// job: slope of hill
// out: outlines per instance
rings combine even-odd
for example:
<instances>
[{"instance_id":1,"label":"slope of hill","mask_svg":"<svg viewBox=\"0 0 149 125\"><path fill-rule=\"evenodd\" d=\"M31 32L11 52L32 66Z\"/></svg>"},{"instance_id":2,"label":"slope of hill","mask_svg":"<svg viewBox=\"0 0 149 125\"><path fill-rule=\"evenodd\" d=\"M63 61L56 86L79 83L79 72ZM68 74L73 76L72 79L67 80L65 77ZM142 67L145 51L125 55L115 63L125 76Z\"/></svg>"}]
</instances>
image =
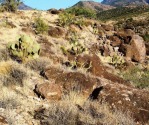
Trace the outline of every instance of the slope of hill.
<instances>
[{"instance_id":1,"label":"slope of hill","mask_svg":"<svg viewBox=\"0 0 149 125\"><path fill-rule=\"evenodd\" d=\"M148 0L104 0L100 3L108 5L114 6L118 7L116 6L123 6L136 5L148 5L149 0L148 2Z\"/></svg>"},{"instance_id":2,"label":"slope of hill","mask_svg":"<svg viewBox=\"0 0 149 125\"><path fill-rule=\"evenodd\" d=\"M26 5L22 2L18 7L19 10L32 10L34 9Z\"/></svg>"},{"instance_id":3,"label":"slope of hill","mask_svg":"<svg viewBox=\"0 0 149 125\"><path fill-rule=\"evenodd\" d=\"M120 7L113 9L105 11L100 12L97 14L97 18L100 20L105 20L103 21L108 20L115 20L119 19L128 18L139 15L140 14L147 12L149 12L149 7L148 5L146 6L131 7Z\"/></svg>"},{"instance_id":4,"label":"slope of hill","mask_svg":"<svg viewBox=\"0 0 149 125\"><path fill-rule=\"evenodd\" d=\"M91 9L96 11L100 11L107 10L115 8L114 7L107 5L102 4L98 2L90 1L81 1L79 2L72 7L77 7L75 6L79 7L83 7Z\"/></svg>"}]
</instances>

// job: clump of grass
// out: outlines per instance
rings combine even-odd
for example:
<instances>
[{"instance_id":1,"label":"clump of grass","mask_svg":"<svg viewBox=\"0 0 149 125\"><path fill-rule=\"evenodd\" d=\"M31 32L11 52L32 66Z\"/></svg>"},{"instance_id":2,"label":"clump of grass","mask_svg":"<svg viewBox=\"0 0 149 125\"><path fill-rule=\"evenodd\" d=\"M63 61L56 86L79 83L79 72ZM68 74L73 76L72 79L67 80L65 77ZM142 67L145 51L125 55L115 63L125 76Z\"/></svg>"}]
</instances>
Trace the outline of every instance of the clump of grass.
<instances>
[{"instance_id":1,"label":"clump of grass","mask_svg":"<svg viewBox=\"0 0 149 125\"><path fill-rule=\"evenodd\" d=\"M40 58L33 60L28 61L25 65L27 66L25 67L28 67L33 70L37 71L41 71L45 69L43 68L45 68L52 63L50 59L46 58L44 58L40 57Z\"/></svg>"},{"instance_id":2,"label":"clump of grass","mask_svg":"<svg viewBox=\"0 0 149 125\"><path fill-rule=\"evenodd\" d=\"M72 93L70 95L64 96L62 100L58 102L54 103L51 103L50 107L47 109L41 109L35 112L35 116L33 116L37 119L39 119L41 124L58 125L58 124L65 125L98 125L102 124L107 125L134 125L134 122L130 116L131 115L121 113L120 111L113 111L115 112L110 111L110 110L106 104L98 104L100 103L95 101L93 102L89 101L84 102L84 104L80 106L79 104L78 106L78 101L75 101L75 99L78 100L78 98L81 99L80 96L81 98L80 94L73 94L75 96L72 96Z\"/></svg>"},{"instance_id":3,"label":"clump of grass","mask_svg":"<svg viewBox=\"0 0 149 125\"><path fill-rule=\"evenodd\" d=\"M37 34L42 34L47 33L49 28L48 24L46 24L46 22L41 18L39 17L35 19L35 27Z\"/></svg>"},{"instance_id":4,"label":"clump of grass","mask_svg":"<svg viewBox=\"0 0 149 125\"><path fill-rule=\"evenodd\" d=\"M7 49L6 48L4 49L0 49L0 61L6 61L10 59L10 57Z\"/></svg>"},{"instance_id":5,"label":"clump of grass","mask_svg":"<svg viewBox=\"0 0 149 125\"><path fill-rule=\"evenodd\" d=\"M70 25L73 24L74 24L81 27L82 26L85 24L84 19L83 17L79 16L75 16L74 14L70 13L69 14L66 10L66 12L60 13L59 18L58 25L65 27Z\"/></svg>"},{"instance_id":6,"label":"clump of grass","mask_svg":"<svg viewBox=\"0 0 149 125\"><path fill-rule=\"evenodd\" d=\"M25 70L18 64L16 64L10 61L11 62L1 62L0 65L0 69L1 67L0 72L0 80L3 85L7 87L10 87L14 85L16 86L17 85L22 87L23 86L23 82L24 80L27 76L27 74Z\"/></svg>"},{"instance_id":7,"label":"clump of grass","mask_svg":"<svg viewBox=\"0 0 149 125\"><path fill-rule=\"evenodd\" d=\"M143 89L144 88L148 88L149 90L149 70L145 69L147 70L142 70L136 67L134 68L133 68L124 72L125 73L122 73L123 78L126 80L128 80L132 82L132 84L139 88Z\"/></svg>"},{"instance_id":8,"label":"clump of grass","mask_svg":"<svg viewBox=\"0 0 149 125\"><path fill-rule=\"evenodd\" d=\"M87 18L96 18L96 12L93 10L88 8L82 7L73 7L65 10L67 11L67 12L75 15L76 16L83 16Z\"/></svg>"}]
</instances>

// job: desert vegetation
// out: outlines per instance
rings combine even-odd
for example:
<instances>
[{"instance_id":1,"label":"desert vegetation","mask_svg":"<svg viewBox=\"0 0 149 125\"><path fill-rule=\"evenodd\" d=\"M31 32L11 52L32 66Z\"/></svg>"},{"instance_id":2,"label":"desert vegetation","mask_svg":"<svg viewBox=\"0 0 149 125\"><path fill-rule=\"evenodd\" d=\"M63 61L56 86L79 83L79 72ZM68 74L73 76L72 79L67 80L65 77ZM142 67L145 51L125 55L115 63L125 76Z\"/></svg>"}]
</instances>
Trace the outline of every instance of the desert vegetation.
<instances>
[{"instance_id":1,"label":"desert vegetation","mask_svg":"<svg viewBox=\"0 0 149 125\"><path fill-rule=\"evenodd\" d=\"M0 94L0 124L25 125L105 125L148 125L149 121L149 72L148 37L147 26L144 31L140 33L140 29L145 27L148 22L147 7L136 12L137 8L128 10L120 8L113 10L102 12L98 15L103 17L96 21L96 13L90 9L76 7L64 10L59 10L41 11L37 10L23 11L5 11L0 14L1 19L0 32L0 85L1 89ZM119 20L106 23L101 20L117 19L127 11L128 18L131 12L133 17L126 19ZM136 19L135 14L143 13L145 17ZM116 17L110 17L115 13ZM3 16L4 14L8 17Z\"/></svg>"}]
</instances>

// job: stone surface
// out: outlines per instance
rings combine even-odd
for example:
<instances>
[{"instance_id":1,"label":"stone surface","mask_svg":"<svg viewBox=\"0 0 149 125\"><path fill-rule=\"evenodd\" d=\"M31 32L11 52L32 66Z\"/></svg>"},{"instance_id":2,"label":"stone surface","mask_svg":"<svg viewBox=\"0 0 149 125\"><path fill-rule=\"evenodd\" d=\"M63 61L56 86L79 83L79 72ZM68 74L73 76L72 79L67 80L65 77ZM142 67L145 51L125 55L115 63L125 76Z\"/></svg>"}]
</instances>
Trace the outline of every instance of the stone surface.
<instances>
[{"instance_id":1,"label":"stone surface","mask_svg":"<svg viewBox=\"0 0 149 125\"><path fill-rule=\"evenodd\" d=\"M130 44L127 48L127 51L126 56L127 60L134 60L141 63L145 61L146 53L146 49L145 44L143 38L138 35L133 35L131 41L130 40Z\"/></svg>"},{"instance_id":2,"label":"stone surface","mask_svg":"<svg viewBox=\"0 0 149 125\"><path fill-rule=\"evenodd\" d=\"M8 125L8 123L5 117L4 117L0 115L0 125Z\"/></svg>"},{"instance_id":3,"label":"stone surface","mask_svg":"<svg viewBox=\"0 0 149 125\"><path fill-rule=\"evenodd\" d=\"M42 83L44 84L36 85L36 86L35 90L37 94L38 95L51 101L52 100L60 100L62 95L62 90L61 86L57 85L59 84L46 83Z\"/></svg>"}]
</instances>

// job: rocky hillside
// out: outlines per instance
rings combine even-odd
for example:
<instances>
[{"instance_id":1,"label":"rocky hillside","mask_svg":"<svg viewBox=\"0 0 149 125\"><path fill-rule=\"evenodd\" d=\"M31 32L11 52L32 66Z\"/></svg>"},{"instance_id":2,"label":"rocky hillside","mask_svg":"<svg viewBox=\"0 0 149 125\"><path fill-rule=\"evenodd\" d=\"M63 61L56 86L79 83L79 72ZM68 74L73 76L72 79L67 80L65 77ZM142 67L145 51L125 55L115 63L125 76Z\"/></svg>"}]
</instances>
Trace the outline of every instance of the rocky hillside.
<instances>
[{"instance_id":1,"label":"rocky hillside","mask_svg":"<svg viewBox=\"0 0 149 125\"><path fill-rule=\"evenodd\" d=\"M139 6L135 7L120 7L113 9L105 11L104 11L97 13L97 18L100 20L105 20L103 21L111 20L116 20L114 21L119 20L120 20L134 17L139 15L141 17L140 15L142 15L149 12L149 6Z\"/></svg>"},{"instance_id":2,"label":"rocky hillside","mask_svg":"<svg viewBox=\"0 0 149 125\"><path fill-rule=\"evenodd\" d=\"M113 9L114 7L107 5L102 4L98 2L90 1L81 1L79 2L72 7L83 7L91 9L99 12L99 11L110 10L108 9Z\"/></svg>"},{"instance_id":3,"label":"rocky hillside","mask_svg":"<svg viewBox=\"0 0 149 125\"><path fill-rule=\"evenodd\" d=\"M134 6L139 5L148 5L149 1L147 0L104 0L100 3L104 4L118 7L119 6L129 6L136 5Z\"/></svg>"},{"instance_id":4,"label":"rocky hillside","mask_svg":"<svg viewBox=\"0 0 149 125\"><path fill-rule=\"evenodd\" d=\"M149 42L138 31L140 27L137 26L141 20L143 23L139 26L145 27L144 23L148 24L148 14L138 16L137 18L126 20L121 20L125 22L114 21L106 23L98 20L88 19L81 16L76 16L64 10L59 10L51 9L48 11L41 11L35 10L25 11L18 11L15 13L10 13L6 12L0 13L0 87L0 124L5 125L62 125L145 125L149 125L149 56L148 52L149 46L145 43ZM148 39L148 28L146 26L145 34ZM135 22L136 25L131 25Z\"/></svg>"}]
</instances>

